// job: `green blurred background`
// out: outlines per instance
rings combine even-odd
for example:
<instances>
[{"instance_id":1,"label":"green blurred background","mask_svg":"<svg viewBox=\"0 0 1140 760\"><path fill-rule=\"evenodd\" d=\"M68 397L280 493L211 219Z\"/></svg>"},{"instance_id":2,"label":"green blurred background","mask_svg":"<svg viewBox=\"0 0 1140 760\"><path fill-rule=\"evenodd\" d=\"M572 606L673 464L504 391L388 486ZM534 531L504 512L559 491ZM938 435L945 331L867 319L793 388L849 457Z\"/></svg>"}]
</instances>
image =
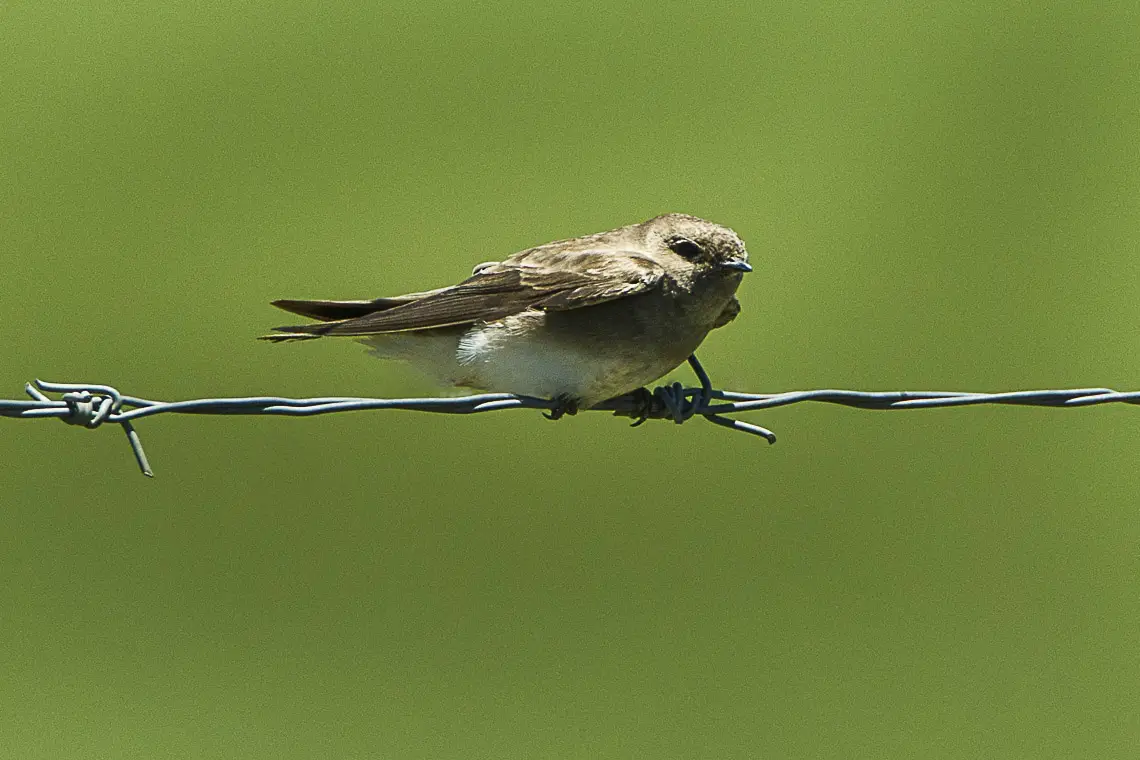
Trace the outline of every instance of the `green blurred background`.
<instances>
[{"instance_id":1,"label":"green blurred background","mask_svg":"<svg viewBox=\"0 0 1140 760\"><path fill-rule=\"evenodd\" d=\"M142 479L118 430L81 431L50 422L0 421L0 753L7 757L746 758L1125 758L1140 746L1140 412L1128 406L1064 410L992 407L892 414L800 405L746 417L778 432L777 446L704 424L628 426L600 413L549 424L533 412L457 418L392 411L302 420L165 416L138 424L158 477ZM435 286L465 276L471 265L534 244L684 210L730 225L747 240L756 269L741 288L742 317L707 340L700 355L719 385L739 390L1139 388L1140 247L1140 7L1135 3L543 3L85 2L0 5L0 397L17 398L29 378L109 383L152 399L254 394L407 396L435 391L408 369L376 362L351 342L272 346L252 339L283 318L267 305L273 297L367 297Z\"/></svg>"}]
</instances>

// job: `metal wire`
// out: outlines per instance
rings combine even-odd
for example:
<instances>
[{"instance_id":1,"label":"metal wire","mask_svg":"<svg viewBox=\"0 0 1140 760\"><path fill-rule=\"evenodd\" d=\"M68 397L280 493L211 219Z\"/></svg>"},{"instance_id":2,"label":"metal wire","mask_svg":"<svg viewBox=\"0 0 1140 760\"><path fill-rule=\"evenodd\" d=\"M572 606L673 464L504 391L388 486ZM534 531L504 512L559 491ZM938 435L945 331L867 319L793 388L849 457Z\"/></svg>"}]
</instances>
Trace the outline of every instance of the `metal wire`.
<instances>
[{"instance_id":1,"label":"metal wire","mask_svg":"<svg viewBox=\"0 0 1140 760\"><path fill-rule=\"evenodd\" d=\"M215 398L165 402L124 395L109 385L58 383L37 380L24 387L31 400L0 400L0 416L23 419L58 418L69 424L95 429L107 421L122 426L143 475L154 477L132 420L163 413L306 416L351 411L398 409L451 414L467 414L512 409L556 410L559 404L550 400L504 393L490 393L451 398L382 399L347 397L325 397L302 399L273 397ZM677 383L612 399L590 409L635 418L634 427L650 419L669 419L679 424L697 415L717 425L763 437L771 444L777 439L771 430L724 415L813 401L873 410L923 409L986 404L1030 405L1073 408L1106 403L1140 404L1140 392L1119 392L1104 388L1041 390L995 393L928 391L871 392L843 390L818 390L768 394L753 394L716 390L695 355L688 359L702 386L688 389ZM61 394L57 400L47 397L43 391Z\"/></svg>"}]
</instances>

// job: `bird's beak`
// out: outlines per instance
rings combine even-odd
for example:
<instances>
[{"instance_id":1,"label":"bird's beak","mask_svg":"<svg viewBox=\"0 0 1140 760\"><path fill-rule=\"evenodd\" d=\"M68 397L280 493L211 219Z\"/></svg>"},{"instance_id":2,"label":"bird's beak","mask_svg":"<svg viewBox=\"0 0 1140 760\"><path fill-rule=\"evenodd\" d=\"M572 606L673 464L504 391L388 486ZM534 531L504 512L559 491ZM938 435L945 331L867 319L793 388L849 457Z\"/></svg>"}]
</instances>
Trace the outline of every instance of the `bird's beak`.
<instances>
[{"instance_id":1,"label":"bird's beak","mask_svg":"<svg viewBox=\"0 0 1140 760\"><path fill-rule=\"evenodd\" d=\"M747 273L753 271L752 267L745 259L732 259L720 263L720 266L725 269L734 270Z\"/></svg>"}]
</instances>

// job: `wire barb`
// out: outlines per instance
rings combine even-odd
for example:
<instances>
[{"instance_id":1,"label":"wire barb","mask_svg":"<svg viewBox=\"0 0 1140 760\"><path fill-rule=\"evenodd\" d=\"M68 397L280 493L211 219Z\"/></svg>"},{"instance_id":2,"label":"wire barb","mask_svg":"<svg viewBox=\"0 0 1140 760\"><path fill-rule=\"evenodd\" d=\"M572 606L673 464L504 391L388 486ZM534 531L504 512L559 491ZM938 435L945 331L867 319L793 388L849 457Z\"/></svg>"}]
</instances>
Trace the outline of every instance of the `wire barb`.
<instances>
[{"instance_id":1,"label":"wire barb","mask_svg":"<svg viewBox=\"0 0 1140 760\"><path fill-rule=\"evenodd\" d=\"M276 397L214 398L167 402L124 395L110 385L58 383L36 380L24 388L31 400L0 400L0 416L24 419L55 417L68 424L94 429L108 422L122 426L142 474L154 476L132 421L160 413L305 416L352 411L395 409L454 414L469 414L510 409L536 409L556 413L564 402L498 392L451 398L419 398L387 399L340 397L297 399ZM650 419L667 419L679 424L697 416L723 427L755 435L774 443L776 438L773 432L757 425L723 416L811 401L872 410L926 409L986 404L1024 405L1076 408L1106 403L1140 404L1140 392L1120 392L1105 388L1024 391L993 393L930 391L871 392L829 389L769 394L754 394L717 390L694 354L688 360L701 385L690 389L677 382L656 388L652 393L644 389L603 402L588 411L610 411L616 416L635 418L634 427ZM44 392L60 394L58 400L47 396Z\"/></svg>"}]
</instances>

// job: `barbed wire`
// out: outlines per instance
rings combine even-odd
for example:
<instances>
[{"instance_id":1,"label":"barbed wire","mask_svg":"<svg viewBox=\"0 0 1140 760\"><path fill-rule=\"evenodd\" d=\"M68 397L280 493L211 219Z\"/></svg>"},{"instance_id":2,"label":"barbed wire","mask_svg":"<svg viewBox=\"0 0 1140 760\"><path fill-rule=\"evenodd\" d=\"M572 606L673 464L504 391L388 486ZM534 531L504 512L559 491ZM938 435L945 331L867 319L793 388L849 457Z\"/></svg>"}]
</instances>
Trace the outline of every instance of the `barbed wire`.
<instances>
[{"instance_id":1,"label":"barbed wire","mask_svg":"<svg viewBox=\"0 0 1140 760\"><path fill-rule=\"evenodd\" d=\"M166 402L125 395L110 385L37 381L24 385L31 400L0 400L0 416L23 419L57 418L68 424L94 429L107 422L121 425L143 475L154 476L132 421L161 413L228 415L308 416L351 411L397 409L452 414L468 414L511 409L536 409L552 413L546 416L556 419L565 412L557 401L505 393L488 393L458 397L385 399L353 397L322 397L302 399L270 397L213 398ZM927 391L872 392L830 389L763 394L716 390L695 355L688 359L702 386L688 389L679 382L614 398L588 409L636 419L634 427L650 419L668 419L680 424L697 415L717 425L759 436L774 444L776 435L764 427L723 416L811 401L872 410L926 409L985 404L1025 405L1074 408L1108 403L1140 404L1140 392L1120 392L1105 388L1023 391L994 393ZM48 398L44 392L61 394L59 399Z\"/></svg>"}]
</instances>

